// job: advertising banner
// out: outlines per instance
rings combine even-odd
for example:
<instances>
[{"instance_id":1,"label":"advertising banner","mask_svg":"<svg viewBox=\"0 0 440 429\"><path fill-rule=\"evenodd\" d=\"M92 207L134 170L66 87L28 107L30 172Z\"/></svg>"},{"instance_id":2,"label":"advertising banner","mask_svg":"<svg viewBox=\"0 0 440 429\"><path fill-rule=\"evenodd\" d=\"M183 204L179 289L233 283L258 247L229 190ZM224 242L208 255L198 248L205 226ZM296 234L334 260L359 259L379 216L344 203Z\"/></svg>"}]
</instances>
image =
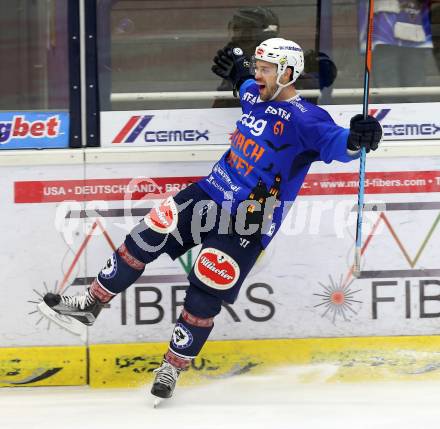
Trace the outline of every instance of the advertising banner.
<instances>
[{"instance_id":1,"label":"advertising banner","mask_svg":"<svg viewBox=\"0 0 440 429\"><path fill-rule=\"evenodd\" d=\"M228 144L228 133L232 132L236 121L240 114L240 109L232 108L222 109L189 109L167 110L135 111L109 112L101 112L101 146L106 147L125 147L179 145L222 144Z\"/></svg>"},{"instance_id":2,"label":"advertising banner","mask_svg":"<svg viewBox=\"0 0 440 429\"><path fill-rule=\"evenodd\" d=\"M69 114L66 112L40 112L23 111L19 112L0 112L0 149L19 149L42 148L65 148L69 147Z\"/></svg>"},{"instance_id":3,"label":"advertising banner","mask_svg":"<svg viewBox=\"0 0 440 429\"><path fill-rule=\"evenodd\" d=\"M440 139L440 103L400 103L398 104L369 104L369 114L374 117L382 124L384 141ZM356 114L362 113L362 105L327 105L322 107L329 112L337 124L349 128L350 119Z\"/></svg>"},{"instance_id":4,"label":"advertising banner","mask_svg":"<svg viewBox=\"0 0 440 429\"><path fill-rule=\"evenodd\" d=\"M225 305L217 318L212 340L237 339L420 335L437 334L440 315L440 272L438 243L440 239L440 187L439 158L417 158L417 170L411 158L382 159L371 158L368 167L363 233L362 276L357 280L351 274L356 223L357 164L314 165L294 206L287 216L277 236L265 251L244 283L235 305ZM76 345L80 339L43 319L35 307L47 290L71 294L79 293L90 283L128 233L145 215L149 208L159 204L164 197L179 191L210 171L211 162L182 163L152 163L86 164L85 172L78 166L67 169L62 166L4 168L1 183L6 196L1 216L4 245L0 255L5 262L3 298L0 302L0 347L18 347L28 345ZM166 342L179 315L188 283L187 276L198 254L198 247L173 261L164 254L149 265L136 283L114 299L88 331L88 343L93 344L143 342Z\"/></svg>"},{"instance_id":5,"label":"advertising banner","mask_svg":"<svg viewBox=\"0 0 440 429\"><path fill-rule=\"evenodd\" d=\"M412 161L403 158L392 160L371 159L367 176L367 204L365 209L362 277L356 280L351 274L356 218L355 210L357 186L356 165L335 164L330 167L318 163L308 176L300 195L277 236L261 257L242 287L238 301L233 305L225 305L216 323L212 339L294 338L344 336L433 334L437 332L437 320L440 316L440 271L437 245L440 202L440 174L436 169L439 159L419 159L415 171ZM50 255L43 251L37 257L43 257L46 273L40 273L36 285L34 272L17 269L9 279L11 305L4 309L4 314L10 314L9 308L14 308L14 317L25 301L37 301L47 288L69 293L79 292L90 283L128 233L146 213L164 197L185 188L209 171L210 163L91 164L87 166L85 178L61 178L53 172L44 180L27 180L23 177L8 184L14 190L10 210L16 221L20 221L20 213L44 215L48 220L44 249L57 248ZM174 261L163 255L149 265L136 284L113 300L89 332L89 342L101 343L167 341L180 312L188 282L186 278L199 252L196 248ZM72 336L49 323L50 335L37 324L39 316L29 309L21 315L39 332L31 338L43 342ZM14 324L2 324L3 337L19 344L30 340L29 336L13 335ZM33 240L36 235L31 226L23 220L20 227ZM23 254L23 248L10 240L17 254ZM30 254L20 262L27 266L35 256Z\"/></svg>"},{"instance_id":6,"label":"advertising banner","mask_svg":"<svg viewBox=\"0 0 440 429\"><path fill-rule=\"evenodd\" d=\"M233 132L237 120L241 114L240 108L223 108L219 109L192 109L110 112L101 112L101 141L103 147L123 147L213 144L228 144L229 133ZM440 139L440 103L402 103L400 104L371 104L369 110L369 114L377 118L383 127L383 137L384 141ZM335 105L319 106L328 111L338 125L348 128L351 117L362 112L362 104L353 105Z\"/></svg>"}]
</instances>

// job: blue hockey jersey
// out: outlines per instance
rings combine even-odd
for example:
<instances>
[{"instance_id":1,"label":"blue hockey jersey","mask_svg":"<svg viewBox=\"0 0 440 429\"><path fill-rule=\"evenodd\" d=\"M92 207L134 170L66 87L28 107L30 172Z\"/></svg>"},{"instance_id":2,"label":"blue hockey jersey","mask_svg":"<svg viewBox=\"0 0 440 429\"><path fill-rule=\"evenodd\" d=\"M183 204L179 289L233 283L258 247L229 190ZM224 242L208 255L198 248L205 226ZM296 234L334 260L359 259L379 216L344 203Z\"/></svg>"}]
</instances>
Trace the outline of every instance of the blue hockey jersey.
<instances>
[{"instance_id":1,"label":"blue hockey jersey","mask_svg":"<svg viewBox=\"0 0 440 429\"><path fill-rule=\"evenodd\" d=\"M321 161L328 163L334 160L348 162L356 158L347 154L347 141L349 130L336 125L328 113L319 107L304 100L299 96L287 101L274 101L264 102L259 99L259 88L254 80L248 80L240 87L240 97L242 108L242 114L229 138L231 147L214 166L210 174L199 182L199 186L215 201L229 210L232 214L236 214L238 206L244 201L254 200L263 204L269 198L276 199L277 203L270 219L271 224L262 236L262 246L266 247L279 228L283 218L300 190L303 182L312 162Z\"/></svg>"}]
</instances>

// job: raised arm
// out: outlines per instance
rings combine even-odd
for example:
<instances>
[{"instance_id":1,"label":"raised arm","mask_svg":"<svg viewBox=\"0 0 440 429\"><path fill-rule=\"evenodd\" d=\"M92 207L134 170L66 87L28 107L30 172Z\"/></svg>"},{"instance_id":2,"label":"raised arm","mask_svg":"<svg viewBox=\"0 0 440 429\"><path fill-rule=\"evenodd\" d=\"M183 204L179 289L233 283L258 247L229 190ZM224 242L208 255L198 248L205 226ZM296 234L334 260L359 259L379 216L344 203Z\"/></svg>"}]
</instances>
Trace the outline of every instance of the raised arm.
<instances>
[{"instance_id":1,"label":"raised arm","mask_svg":"<svg viewBox=\"0 0 440 429\"><path fill-rule=\"evenodd\" d=\"M217 52L217 54L213 60L215 64L212 67L212 71L217 75L224 79L229 80L233 86L234 96L237 96L237 93L244 82L249 79L253 79L254 77L250 69L250 62L244 54L241 48L237 48L225 47Z\"/></svg>"}]
</instances>

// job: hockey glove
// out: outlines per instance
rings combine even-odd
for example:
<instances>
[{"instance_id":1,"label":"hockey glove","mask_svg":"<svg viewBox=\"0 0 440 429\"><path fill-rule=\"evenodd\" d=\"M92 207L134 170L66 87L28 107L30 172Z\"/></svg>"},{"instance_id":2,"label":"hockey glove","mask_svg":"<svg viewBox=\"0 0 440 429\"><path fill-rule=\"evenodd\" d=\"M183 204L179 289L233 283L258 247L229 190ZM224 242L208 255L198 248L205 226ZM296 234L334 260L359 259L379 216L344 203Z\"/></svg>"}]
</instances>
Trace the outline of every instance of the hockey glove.
<instances>
[{"instance_id":1,"label":"hockey glove","mask_svg":"<svg viewBox=\"0 0 440 429\"><path fill-rule=\"evenodd\" d=\"M347 148L353 151L357 151L364 147L365 147L367 153L371 150L375 150L377 149L382 137L382 127L376 118L368 115L366 119L363 119L363 114L358 114L350 119L350 131L347 143Z\"/></svg>"},{"instance_id":2,"label":"hockey glove","mask_svg":"<svg viewBox=\"0 0 440 429\"><path fill-rule=\"evenodd\" d=\"M213 60L215 64L212 67L212 71L217 75L224 79L231 81L235 96L241 85L245 80L254 78L250 70L250 61L245 56L241 48L237 47L236 48L226 47L221 50L219 50Z\"/></svg>"}]
</instances>

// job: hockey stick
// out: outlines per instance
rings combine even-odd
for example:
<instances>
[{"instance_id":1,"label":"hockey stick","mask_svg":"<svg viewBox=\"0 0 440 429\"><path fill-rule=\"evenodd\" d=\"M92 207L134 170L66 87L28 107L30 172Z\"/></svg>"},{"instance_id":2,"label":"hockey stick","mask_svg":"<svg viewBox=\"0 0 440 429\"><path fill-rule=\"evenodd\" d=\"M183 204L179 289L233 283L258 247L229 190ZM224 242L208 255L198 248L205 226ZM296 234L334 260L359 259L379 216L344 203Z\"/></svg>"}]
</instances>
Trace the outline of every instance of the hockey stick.
<instances>
[{"instance_id":1,"label":"hockey stick","mask_svg":"<svg viewBox=\"0 0 440 429\"><path fill-rule=\"evenodd\" d=\"M355 256L353 270L353 274L356 278L360 276L361 264L362 231L362 225L365 185L365 175L366 153L365 147L362 147L360 157L359 180L357 211L357 226L356 233ZM374 0L369 0L367 28L366 49L364 83L363 106L363 116L366 120L368 113L369 89L372 58L372 41L373 27L374 5Z\"/></svg>"}]
</instances>

